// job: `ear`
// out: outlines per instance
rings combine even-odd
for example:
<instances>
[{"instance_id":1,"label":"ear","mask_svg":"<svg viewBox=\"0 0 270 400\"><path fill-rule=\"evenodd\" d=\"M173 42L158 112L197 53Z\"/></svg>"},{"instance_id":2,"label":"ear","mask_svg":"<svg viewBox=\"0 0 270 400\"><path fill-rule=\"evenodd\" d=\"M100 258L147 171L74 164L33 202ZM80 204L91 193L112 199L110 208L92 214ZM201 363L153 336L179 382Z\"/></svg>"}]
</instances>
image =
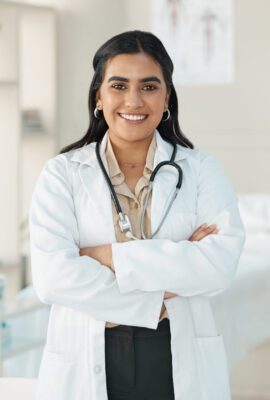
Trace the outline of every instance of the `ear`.
<instances>
[{"instance_id":1,"label":"ear","mask_svg":"<svg viewBox=\"0 0 270 400\"><path fill-rule=\"evenodd\" d=\"M167 110L169 103L169 102L171 91L170 90L168 91L167 92L165 99L165 110Z\"/></svg>"},{"instance_id":2,"label":"ear","mask_svg":"<svg viewBox=\"0 0 270 400\"><path fill-rule=\"evenodd\" d=\"M98 103L101 104L100 98L100 94L99 89L96 93L95 98L96 106Z\"/></svg>"}]
</instances>

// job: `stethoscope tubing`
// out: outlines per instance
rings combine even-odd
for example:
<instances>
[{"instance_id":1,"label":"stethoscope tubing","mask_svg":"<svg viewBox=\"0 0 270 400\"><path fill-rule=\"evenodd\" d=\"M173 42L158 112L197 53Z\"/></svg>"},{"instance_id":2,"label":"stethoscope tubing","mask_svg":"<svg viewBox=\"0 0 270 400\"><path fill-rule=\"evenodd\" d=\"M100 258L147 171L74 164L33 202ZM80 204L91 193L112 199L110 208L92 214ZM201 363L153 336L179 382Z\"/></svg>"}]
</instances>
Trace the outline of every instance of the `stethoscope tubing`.
<instances>
[{"instance_id":1,"label":"stethoscope tubing","mask_svg":"<svg viewBox=\"0 0 270 400\"><path fill-rule=\"evenodd\" d=\"M154 180L156 175L160 169L165 166L171 166L177 169L178 175L178 179L176 185L175 191L165 212L158 226L154 232L149 239L153 238L157 234L166 218L169 211L182 185L183 175L182 169L179 165L174 162L177 148L175 143L171 143L173 147L173 150L171 158L169 161L163 161L158 164L154 169L149 179L149 183L144 204L140 222L140 226L141 234L143 239L147 239L144 233L144 228L143 226L148 200L153 187ZM112 199L114 203L116 211L120 219L119 223L121 231L127 231L127 236L132 238L137 239L132 233L132 228L128 216L124 214L118 198L109 177L101 158L100 153L100 140L96 144L96 154L98 162L103 174L106 181L109 187Z\"/></svg>"},{"instance_id":2,"label":"stethoscope tubing","mask_svg":"<svg viewBox=\"0 0 270 400\"><path fill-rule=\"evenodd\" d=\"M117 213L118 214L123 213L120 203L116 194L113 186L108 175L104 165L101 158L100 153L100 142L99 140L96 144L96 154L99 165L105 178L110 190L111 196L113 200Z\"/></svg>"}]
</instances>

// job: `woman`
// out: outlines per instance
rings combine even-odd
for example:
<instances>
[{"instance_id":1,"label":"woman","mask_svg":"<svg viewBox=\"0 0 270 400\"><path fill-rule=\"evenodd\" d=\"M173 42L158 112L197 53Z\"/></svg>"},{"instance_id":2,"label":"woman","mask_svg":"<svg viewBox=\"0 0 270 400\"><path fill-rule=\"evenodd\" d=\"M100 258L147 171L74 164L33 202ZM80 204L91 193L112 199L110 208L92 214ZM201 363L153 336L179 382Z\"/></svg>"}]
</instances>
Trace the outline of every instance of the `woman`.
<instances>
[{"instance_id":1,"label":"woman","mask_svg":"<svg viewBox=\"0 0 270 400\"><path fill-rule=\"evenodd\" d=\"M38 400L138 400L229 400L230 396L226 359L222 337L217 331L208 298L220 292L232 282L245 240L243 225L239 214L237 196L217 160L205 151L195 149L190 141L184 136L179 127L177 95L172 80L173 64L161 41L149 32L129 31L113 37L99 48L93 59L94 73L89 94L90 125L86 135L81 140L64 148L61 153L47 162L40 175L33 195L30 214L30 226L33 284L41 301L52 305L46 343L39 374L38 389ZM147 191L151 174L155 166L171 159L172 153L178 168L166 165L156 173L152 193ZM124 214L117 213L111 193L113 189ZM175 186L179 177L180 191L174 200Z\"/></svg>"}]
</instances>

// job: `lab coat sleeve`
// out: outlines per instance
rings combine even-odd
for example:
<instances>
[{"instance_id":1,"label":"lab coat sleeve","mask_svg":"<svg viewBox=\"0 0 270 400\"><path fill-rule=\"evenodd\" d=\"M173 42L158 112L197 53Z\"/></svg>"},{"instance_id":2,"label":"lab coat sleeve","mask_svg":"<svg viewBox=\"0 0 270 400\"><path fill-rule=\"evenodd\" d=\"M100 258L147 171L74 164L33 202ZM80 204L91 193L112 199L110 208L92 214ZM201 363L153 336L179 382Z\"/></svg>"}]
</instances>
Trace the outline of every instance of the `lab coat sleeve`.
<instances>
[{"instance_id":1,"label":"lab coat sleeve","mask_svg":"<svg viewBox=\"0 0 270 400\"><path fill-rule=\"evenodd\" d=\"M208 236L199 241L182 240L176 243L168 238L162 239L140 240L123 243L113 243L112 248L113 260L117 279L121 293L127 293L136 289L150 292L158 290L170 291L181 296L190 296L201 295L210 296L215 295L227 288L234 278L245 240L245 233L238 207L238 199L229 180L224 173L218 160L207 152L201 150L199 168L197 174L198 179L197 190L197 217L195 229L204 223L217 225L219 232Z\"/></svg>"},{"instance_id":2,"label":"lab coat sleeve","mask_svg":"<svg viewBox=\"0 0 270 400\"><path fill-rule=\"evenodd\" d=\"M29 217L31 255L33 286L40 300L47 304L57 304L76 309L86 313L96 319L121 324L140 326L156 329L158 323L164 295L164 291L153 291L152 293L140 291L129 292L125 294L121 294L113 271L88 256L79 256L79 235L72 194L72 188L69 181L68 170L68 161L64 155L58 155L46 163L37 181L32 198Z\"/></svg>"}]
</instances>

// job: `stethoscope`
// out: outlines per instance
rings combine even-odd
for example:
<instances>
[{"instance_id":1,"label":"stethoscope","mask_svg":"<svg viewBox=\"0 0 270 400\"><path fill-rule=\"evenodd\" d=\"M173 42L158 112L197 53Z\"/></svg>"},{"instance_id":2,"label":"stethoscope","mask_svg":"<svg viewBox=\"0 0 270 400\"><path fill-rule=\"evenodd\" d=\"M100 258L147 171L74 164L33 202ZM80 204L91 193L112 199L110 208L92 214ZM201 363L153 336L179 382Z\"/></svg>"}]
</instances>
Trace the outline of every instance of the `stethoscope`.
<instances>
[{"instance_id":1,"label":"stethoscope","mask_svg":"<svg viewBox=\"0 0 270 400\"><path fill-rule=\"evenodd\" d=\"M166 166L170 166L175 167L178 173L178 178L175 190L159 224L155 231L152 234L149 239L151 239L158 233L166 218L168 213L171 208L174 201L177 196L182 184L183 173L181 167L174 162L177 149L176 144L172 143L173 147L172 155L170 160L161 162L156 166L152 173L150 177L144 204L143 209L141 216L140 223L140 229L141 235L143 239L147 239L144 232L144 219L146 211L148 200L153 188L153 184L155 177L157 173L162 167ZM135 240L140 240L133 235L132 227L129 218L123 211L113 186L108 175L100 156L100 141L98 141L96 145L96 154L98 162L103 174L106 181L109 187L111 195L113 201L117 212L119 216L119 224L121 232L125 233L127 237L131 238Z\"/></svg>"}]
</instances>

